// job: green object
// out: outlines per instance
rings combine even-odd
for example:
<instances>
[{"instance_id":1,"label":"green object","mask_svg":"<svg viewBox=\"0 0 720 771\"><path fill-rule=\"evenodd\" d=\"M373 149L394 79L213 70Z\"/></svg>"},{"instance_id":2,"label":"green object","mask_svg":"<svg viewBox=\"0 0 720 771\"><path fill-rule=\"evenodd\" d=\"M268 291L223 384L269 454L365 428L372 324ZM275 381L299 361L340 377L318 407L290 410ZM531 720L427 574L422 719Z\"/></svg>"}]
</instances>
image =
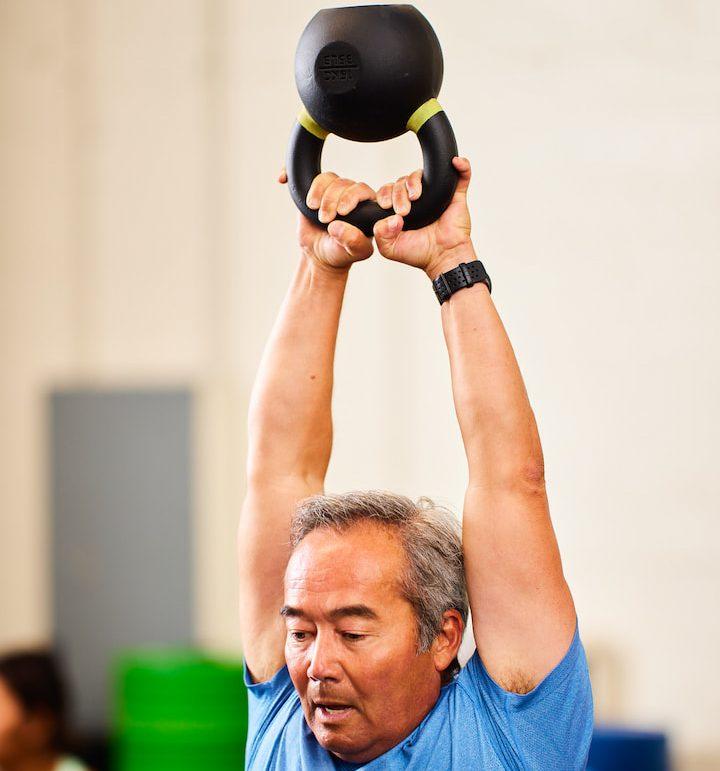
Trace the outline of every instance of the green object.
<instances>
[{"instance_id":1,"label":"green object","mask_svg":"<svg viewBox=\"0 0 720 771\"><path fill-rule=\"evenodd\" d=\"M221 771L242 768L247 730L247 696L243 678L243 667L240 661L208 655L200 651L184 649L147 649L126 652L118 658L115 669L115 768L119 771Z\"/></svg>"}]
</instances>

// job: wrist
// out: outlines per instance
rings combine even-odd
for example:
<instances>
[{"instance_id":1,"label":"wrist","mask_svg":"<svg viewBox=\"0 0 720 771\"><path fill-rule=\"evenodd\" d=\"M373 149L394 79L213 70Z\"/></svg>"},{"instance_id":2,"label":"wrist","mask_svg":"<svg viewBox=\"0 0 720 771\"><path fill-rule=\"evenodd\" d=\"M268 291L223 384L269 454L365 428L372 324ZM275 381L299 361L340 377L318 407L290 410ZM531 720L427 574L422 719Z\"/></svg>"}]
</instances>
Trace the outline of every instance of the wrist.
<instances>
[{"instance_id":1,"label":"wrist","mask_svg":"<svg viewBox=\"0 0 720 771\"><path fill-rule=\"evenodd\" d=\"M441 274L453 269L464 262L470 262L477 259L477 257L472 242L468 241L442 253L439 257L432 261L425 270L427 276L433 281Z\"/></svg>"},{"instance_id":2,"label":"wrist","mask_svg":"<svg viewBox=\"0 0 720 771\"><path fill-rule=\"evenodd\" d=\"M342 282L346 281L350 270L351 264L339 267L333 266L322 262L313 255L302 249L300 259L312 277L319 280L338 281Z\"/></svg>"}]
</instances>

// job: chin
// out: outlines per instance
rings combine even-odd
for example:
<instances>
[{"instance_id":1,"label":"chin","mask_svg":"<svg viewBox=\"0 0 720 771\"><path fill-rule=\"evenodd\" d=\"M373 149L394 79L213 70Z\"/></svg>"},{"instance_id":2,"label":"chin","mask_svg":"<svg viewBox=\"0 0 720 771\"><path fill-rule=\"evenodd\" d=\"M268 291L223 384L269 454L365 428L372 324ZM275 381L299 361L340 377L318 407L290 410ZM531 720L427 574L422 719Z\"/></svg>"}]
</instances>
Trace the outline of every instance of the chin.
<instances>
[{"instance_id":1,"label":"chin","mask_svg":"<svg viewBox=\"0 0 720 771\"><path fill-rule=\"evenodd\" d=\"M319 744L326 750L338 756L342 760L353 762L364 762L364 757L357 757L362 755L363 751L367 752L366 747L355 739L342 735L335 731L329 730L321 726L313 729L313 733Z\"/></svg>"}]
</instances>

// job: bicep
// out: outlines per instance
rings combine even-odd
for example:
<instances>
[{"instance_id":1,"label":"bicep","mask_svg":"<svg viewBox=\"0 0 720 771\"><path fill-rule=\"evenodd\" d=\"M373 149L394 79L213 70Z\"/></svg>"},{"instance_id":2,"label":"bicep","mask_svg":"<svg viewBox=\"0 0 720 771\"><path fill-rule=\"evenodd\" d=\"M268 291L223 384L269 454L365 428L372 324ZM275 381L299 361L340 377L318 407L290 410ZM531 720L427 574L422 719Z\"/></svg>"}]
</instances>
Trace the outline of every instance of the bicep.
<instances>
[{"instance_id":1,"label":"bicep","mask_svg":"<svg viewBox=\"0 0 720 771\"><path fill-rule=\"evenodd\" d=\"M241 513L237 536L239 576L239 612L243 655L255 682L269 680L284 664L285 627L279 613L283 603L283 576L291 553L290 526L293 512L298 501L306 497L322 492L323 482L310 480L301 477L290 476L250 481Z\"/></svg>"},{"instance_id":2,"label":"bicep","mask_svg":"<svg viewBox=\"0 0 720 771\"><path fill-rule=\"evenodd\" d=\"M544 485L520 482L516 485L470 487L466 493L463 520L463 544L468 591L473 618L473 630L478 651L489 674L508 691L528 692L561 661L572 639L575 627L575 611L571 595L563 575L558 547L550 519Z\"/></svg>"}]
</instances>

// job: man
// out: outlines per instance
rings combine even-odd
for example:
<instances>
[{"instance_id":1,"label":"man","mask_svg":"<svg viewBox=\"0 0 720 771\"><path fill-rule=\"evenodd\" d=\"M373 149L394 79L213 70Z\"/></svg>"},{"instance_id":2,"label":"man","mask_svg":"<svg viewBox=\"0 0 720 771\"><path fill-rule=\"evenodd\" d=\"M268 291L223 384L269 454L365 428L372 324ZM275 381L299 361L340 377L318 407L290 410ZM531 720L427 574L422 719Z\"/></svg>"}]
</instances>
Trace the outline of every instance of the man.
<instances>
[{"instance_id":1,"label":"man","mask_svg":"<svg viewBox=\"0 0 720 771\"><path fill-rule=\"evenodd\" d=\"M513 352L485 282L457 290L440 307L450 361L454 401L468 461L469 480L464 502L462 544L452 517L424 498L416 504L402 496L376 492L323 495L332 442L331 402L334 349L344 290L352 266L373 254L373 242L349 224L333 220L368 199L396 213L375 224L374 237L381 255L425 271L431 280L467 262L478 272L466 199L472 171L467 159L455 157L459 183L451 204L438 221L419 231L402 231L402 218L421 193L421 170L377 190L327 172L315 178L306 202L328 226L327 232L299 214L300 261L261 362L252 396L249 417L248 488L240 523L241 627L249 693L250 719L246 764L249 769L530 769L555 771L585 768L592 727L592 698L585 657L548 510L541 447L534 417ZM477 651L460 672L456 659L467 617L468 596Z\"/></svg>"}]
</instances>

